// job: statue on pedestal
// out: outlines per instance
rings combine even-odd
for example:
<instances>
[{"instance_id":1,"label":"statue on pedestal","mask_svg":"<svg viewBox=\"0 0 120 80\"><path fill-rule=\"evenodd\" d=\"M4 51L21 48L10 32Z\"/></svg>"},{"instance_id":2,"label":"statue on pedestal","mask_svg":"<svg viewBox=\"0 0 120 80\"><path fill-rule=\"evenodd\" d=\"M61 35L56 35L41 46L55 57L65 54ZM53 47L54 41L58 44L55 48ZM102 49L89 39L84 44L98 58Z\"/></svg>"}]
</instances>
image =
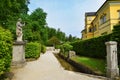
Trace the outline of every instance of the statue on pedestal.
<instances>
[{"instance_id":1,"label":"statue on pedestal","mask_svg":"<svg viewBox=\"0 0 120 80\"><path fill-rule=\"evenodd\" d=\"M25 26L25 22L22 22L22 20L23 19L19 18L16 24L16 33L17 39L13 44L12 58L12 66L13 68L17 68L24 67L26 65L25 52L25 46L26 42L22 40L23 33L22 32L22 27Z\"/></svg>"},{"instance_id":2,"label":"statue on pedestal","mask_svg":"<svg viewBox=\"0 0 120 80\"><path fill-rule=\"evenodd\" d=\"M22 19L20 18L19 18L16 24L16 29L17 41L22 41L22 37L23 35L22 31L22 27L25 26L25 23L22 23Z\"/></svg>"}]
</instances>

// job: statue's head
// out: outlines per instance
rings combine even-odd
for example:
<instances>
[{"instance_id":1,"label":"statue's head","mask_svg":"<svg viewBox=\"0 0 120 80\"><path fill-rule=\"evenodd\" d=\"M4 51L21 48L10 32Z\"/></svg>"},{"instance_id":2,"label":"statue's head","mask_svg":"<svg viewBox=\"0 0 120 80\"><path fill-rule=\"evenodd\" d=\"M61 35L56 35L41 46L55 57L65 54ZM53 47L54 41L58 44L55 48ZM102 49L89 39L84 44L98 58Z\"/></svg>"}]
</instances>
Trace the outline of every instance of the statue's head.
<instances>
[{"instance_id":1,"label":"statue's head","mask_svg":"<svg viewBox=\"0 0 120 80\"><path fill-rule=\"evenodd\" d=\"M20 19L19 17L18 21L22 21L21 17Z\"/></svg>"}]
</instances>

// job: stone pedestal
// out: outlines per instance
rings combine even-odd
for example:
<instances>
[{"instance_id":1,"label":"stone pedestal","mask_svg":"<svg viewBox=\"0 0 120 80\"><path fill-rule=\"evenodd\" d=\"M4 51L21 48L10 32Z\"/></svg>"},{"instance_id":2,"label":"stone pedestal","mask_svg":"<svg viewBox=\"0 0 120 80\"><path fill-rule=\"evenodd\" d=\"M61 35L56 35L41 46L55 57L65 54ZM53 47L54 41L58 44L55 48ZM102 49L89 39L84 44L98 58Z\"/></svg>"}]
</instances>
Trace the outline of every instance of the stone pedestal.
<instances>
[{"instance_id":1,"label":"stone pedestal","mask_svg":"<svg viewBox=\"0 0 120 80\"><path fill-rule=\"evenodd\" d=\"M22 67L26 64L25 55L25 42L21 41L17 41L13 43L13 47L12 58L12 67L16 67L17 68Z\"/></svg>"},{"instance_id":2,"label":"stone pedestal","mask_svg":"<svg viewBox=\"0 0 120 80\"><path fill-rule=\"evenodd\" d=\"M69 51L68 56L68 58L72 58L72 57L76 56L76 55L75 51Z\"/></svg>"},{"instance_id":3,"label":"stone pedestal","mask_svg":"<svg viewBox=\"0 0 120 80\"><path fill-rule=\"evenodd\" d=\"M119 76L119 70L118 65L117 52L117 42L112 41L104 43L106 44L107 52L107 77L111 79L109 80L114 80L115 78Z\"/></svg>"}]
</instances>

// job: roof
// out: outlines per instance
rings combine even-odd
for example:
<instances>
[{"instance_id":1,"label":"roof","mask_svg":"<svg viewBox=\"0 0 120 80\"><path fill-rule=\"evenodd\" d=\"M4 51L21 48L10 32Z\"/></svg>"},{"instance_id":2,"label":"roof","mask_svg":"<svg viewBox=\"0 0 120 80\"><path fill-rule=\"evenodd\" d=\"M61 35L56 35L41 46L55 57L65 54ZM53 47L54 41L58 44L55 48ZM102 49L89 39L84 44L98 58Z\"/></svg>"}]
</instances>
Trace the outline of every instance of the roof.
<instances>
[{"instance_id":1,"label":"roof","mask_svg":"<svg viewBox=\"0 0 120 80\"><path fill-rule=\"evenodd\" d=\"M95 12L87 12L86 11L85 16L95 16L96 14L108 1L120 1L120 0L106 0L103 4L97 11L97 12Z\"/></svg>"},{"instance_id":2,"label":"roof","mask_svg":"<svg viewBox=\"0 0 120 80\"><path fill-rule=\"evenodd\" d=\"M120 1L120 0L106 0L109 1Z\"/></svg>"},{"instance_id":3,"label":"roof","mask_svg":"<svg viewBox=\"0 0 120 80\"><path fill-rule=\"evenodd\" d=\"M85 16L95 16L96 14L96 12L87 12L86 11Z\"/></svg>"},{"instance_id":4,"label":"roof","mask_svg":"<svg viewBox=\"0 0 120 80\"><path fill-rule=\"evenodd\" d=\"M85 31L85 30L84 28L81 32L81 33Z\"/></svg>"},{"instance_id":5,"label":"roof","mask_svg":"<svg viewBox=\"0 0 120 80\"><path fill-rule=\"evenodd\" d=\"M103 4L97 11L95 14L96 16L100 10L105 6L106 3L107 5L107 2L116 1L120 1L120 0L106 0ZM97 18L95 18L92 22L96 19Z\"/></svg>"},{"instance_id":6,"label":"roof","mask_svg":"<svg viewBox=\"0 0 120 80\"><path fill-rule=\"evenodd\" d=\"M120 0L106 0L103 4L97 11L96 13L100 11L102 7L103 8L107 2L116 1L120 1Z\"/></svg>"}]
</instances>

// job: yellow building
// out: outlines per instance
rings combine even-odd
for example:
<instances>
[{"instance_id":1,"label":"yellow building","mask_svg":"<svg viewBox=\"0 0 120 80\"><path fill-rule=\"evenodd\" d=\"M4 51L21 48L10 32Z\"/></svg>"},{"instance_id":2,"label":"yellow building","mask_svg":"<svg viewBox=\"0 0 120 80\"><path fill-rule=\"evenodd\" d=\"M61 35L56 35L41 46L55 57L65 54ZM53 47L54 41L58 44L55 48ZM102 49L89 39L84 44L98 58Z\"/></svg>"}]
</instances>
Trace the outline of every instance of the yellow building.
<instances>
[{"instance_id":1,"label":"yellow building","mask_svg":"<svg viewBox=\"0 0 120 80\"><path fill-rule=\"evenodd\" d=\"M100 36L103 35L110 34L112 32L113 28L113 26L119 23L120 23L120 0L107 0L98 10L97 12L91 12L85 13L85 29L80 33L82 33L82 37L83 41L85 39L87 39Z\"/></svg>"},{"instance_id":2,"label":"yellow building","mask_svg":"<svg viewBox=\"0 0 120 80\"><path fill-rule=\"evenodd\" d=\"M96 16L94 15L97 13L93 12L88 12L90 13L85 13L85 28L82 32L82 39L88 39L94 36L93 35L93 34L91 26L92 21L94 20Z\"/></svg>"}]
</instances>

